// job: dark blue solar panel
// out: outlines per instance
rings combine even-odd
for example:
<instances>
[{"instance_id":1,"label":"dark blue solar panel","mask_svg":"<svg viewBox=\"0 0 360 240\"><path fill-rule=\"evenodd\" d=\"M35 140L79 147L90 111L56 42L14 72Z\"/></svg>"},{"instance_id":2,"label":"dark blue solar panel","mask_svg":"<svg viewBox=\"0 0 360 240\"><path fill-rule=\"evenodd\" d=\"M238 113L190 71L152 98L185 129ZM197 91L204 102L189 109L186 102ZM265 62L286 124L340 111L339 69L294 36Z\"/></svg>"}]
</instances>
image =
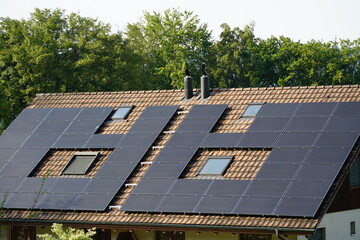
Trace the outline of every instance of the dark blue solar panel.
<instances>
[{"instance_id":1,"label":"dark blue solar panel","mask_svg":"<svg viewBox=\"0 0 360 240\"><path fill-rule=\"evenodd\" d=\"M152 178L178 178L182 172L185 168L186 167L186 163L172 164L168 164L154 163L145 175L145 177Z\"/></svg>"},{"instance_id":2,"label":"dark blue solar panel","mask_svg":"<svg viewBox=\"0 0 360 240\"><path fill-rule=\"evenodd\" d=\"M85 145L84 147L89 148L116 148L123 138L125 136L122 134L94 134Z\"/></svg>"},{"instance_id":3,"label":"dark blue solar panel","mask_svg":"<svg viewBox=\"0 0 360 240\"><path fill-rule=\"evenodd\" d=\"M12 122L5 131L4 133L7 134L31 134L39 124L41 122L31 121L16 121L16 120Z\"/></svg>"},{"instance_id":4,"label":"dark blue solar panel","mask_svg":"<svg viewBox=\"0 0 360 240\"><path fill-rule=\"evenodd\" d=\"M313 164L343 164L347 158L350 152L350 148L314 148L310 153L306 160L306 163Z\"/></svg>"},{"instance_id":5,"label":"dark blue solar panel","mask_svg":"<svg viewBox=\"0 0 360 240\"><path fill-rule=\"evenodd\" d=\"M27 209L31 209L35 208L36 210L36 206L43 196L43 195L35 193L13 193L10 198L6 201L5 208Z\"/></svg>"},{"instance_id":6,"label":"dark blue solar panel","mask_svg":"<svg viewBox=\"0 0 360 240\"><path fill-rule=\"evenodd\" d=\"M234 213L239 214L262 215L269 215L272 213L280 199L281 198L266 198L248 197L244 198L243 197L234 211Z\"/></svg>"},{"instance_id":7,"label":"dark blue solar panel","mask_svg":"<svg viewBox=\"0 0 360 240\"><path fill-rule=\"evenodd\" d=\"M144 211L146 212L151 211L155 211L155 210L163 198L163 196L161 195L146 195L148 194L139 195L131 194L122 207L121 210L128 211L134 211L139 212Z\"/></svg>"},{"instance_id":8,"label":"dark blue solar panel","mask_svg":"<svg viewBox=\"0 0 360 240\"><path fill-rule=\"evenodd\" d=\"M206 137L202 143L201 142L201 147L212 148L232 148L236 147L237 142L239 141L244 134L242 133L211 133L206 136Z\"/></svg>"},{"instance_id":9,"label":"dark blue solar panel","mask_svg":"<svg viewBox=\"0 0 360 240\"><path fill-rule=\"evenodd\" d=\"M24 178L10 178L2 177L0 183L0 192L4 193L9 192L14 192L17 187L21 185L21 184L24 180ZM2 199L1 200L2 202Z\"/></svg>"},{"instance_id":10,"label":"dark blue solar panel","mask_svg":"<svg viewBox=\"0 0 360 240\"><path fill-rule=\"evenodd\" d=\"M17 163L10 162L6 163L0 172L0 176L5 177L27 177L35 167L38 164L36 163Z\"/></svg>"},{"instance_id":11,"label":"dark blue solar panel","mask_svg":"<svg viewBox=\"0 0 360 240\"><path fill-rule=\"evenodd\" d=\"M178 106L149 106L143 111L139 118L140 119L170 119L178 109Z\"/></svg>"},{"instance_id":12,"label":"dark blue solar panel","mask_svg":"<svg viewBox=\"0 0 360 240\"><path fill-rule=\"evenodd\" d=\"M132 127L129 131L129 133L160 133L168 123L168 119L147 119L143 120L141 119L137 121L136 121Z\"/></svg>"},{"instance_id":13,"label":"dark blue solar panel","mask_svg":"<svg viewBox=\"0 0 360 240\"><path fill-rule=\"evenodd\" d=\"M32 149L18 149L18 150L14 155L11 160L11 162L35 162L37 163L41 161L48 151L48 149L44 148L36 148Z\"/></svg>"},{"instance_id":14,"label":"dark blue solar panel","mask_svg":"<svg viewBox=\"0 0 360 240\"><path fill-rule=\"evenodd\" d=\"M113 110L113 108L111 107L95 107L93 108L83 108L82 110L75 119L76 120L100 120L102 121L106 119Z\"/></svg>"},{"instance_id":15,"label":"dark blue solar panel","mask_svg":"<svg viewBox=\"0 0 360 240\"><path fill-rule=\"evenodd\" d=\"M79 198L75 200L75 202L71 205L70 209L75 210L81 210L98 211L102 211L106 210L107 207L113 198L115 196L112 194L81 194Z\"/></svg>"},{"instance_id":16,"label":"dark blue solar panel","mask_svg":"<svg viewBox=\"0 0 360 240\"><path fill-rule=\"evenodd\" d=\"M206 135L206 134L201 133L193 134L189 133L185 134L179 134L175 133L170 139L166 146L169 147L190 147L197 148L200 144Z\"/></svg>"},{"instance_id":17,"label":"dark blue solar panel","mask_svg":"<svg viewBox=\"0 0 360 240\"><path fill-rule=\"evenodd\" d=\"M178 179L175 183L171 189L169 193L171 194L178 195L203 195L212 182L212 180L208 180L202 179L204 180L198 179Z\"/></svg>"},{"instance_id":18,"label":"dark blue solar panel","mask_svg":"<svg viewBox=\"0 0 360 240\"><path fill-rule=\"evenodd\" d=\"M71 122L72 121L43 121L39 126L34 132L34 133L39 134L60 134L64 132Z\"/></svg>"},{"instance_id":19,"label":"dark blue solar panel","mask_svg":"<svg viewBox=\"0 0 360 240\"><path fill-rule=\"evenodd\" d=\"M305 116L312 117L319 117L323 116L325 117L330 116L334 109L337 104L338 103L302 103L295 115L296 116L307 117Z\"/></svg>"},{"instance_id":20,"label":"dark blue solar panel","mask_svg":"<svg viewBox=\"0 0 360 240\"><path fill-rule=\"evenodd\" d=\"M49 191L49 192L54 193L78 193L82 191L84 187L88 184L90 180L87 178L59 178L51 188Z\"/></svg>"},{"instance_id":21,"label":"dark blue solar panel","mask_svg":"<svg viewBox=\"0 0 360 240\"><path fill-rule=\"evenodd\" d=\"M27 148L50 148L53 144L59 137L61 135L51 135L47 134L49 135L31 135L27 141L22 145L22 147Z\"/></svg>"},{"instance_id":22,"label":"dark blue solar panel","mask_svg":"<svg viewBox=\"0 0 360 240\"><path fill-rule=\"evenodd\" d=\"M220 197L215 196L217 197L203 197L203 198L199 203L194 212L201 213L221 213L219 214L226 213L230 213L234 208L239 199L236 197L224 197L218 196Z\"/></svg>"},{"instance_id":23,"label":"dark blue solar panel","mask_svg":"<svg viewBox=\"0 0 360 240\"><path fill-rule=\"evenodd\" d=\"M126 134L119 146L119 147L128 148L148 148L152 145L156 138L157 138L158 134Z\"/></svg>"},{"instance_id":24,"label":"dark blue solar panel","mask_svg":"<svg viewBox=\"0 0 360 240\"><path fill-rule=\"evenodd\" d=\"M79 113L82 109L80 108L53 108L50 113L44 120L53 121L71 121L75 119L75 118Z\"/></svg>"},{"instance_id":25,"label":"dark blue solar panel","mask_svg":"<svg viewBox=\"0 0 360 240\"><path fill-rule=\"evenodd\" d=\"M87 185L83 191L85 193L104 194L109 194L116 193L124 183L126 179L113 179L99 178L95 178L90 180L89 184Z\"/></svg>"},{"instance_id":26,"label":"dark blue solar panel","mask_svg":"<svg viewBox=\"0 0 360 240\"><path fill-rule=\"evenodd\" d=\"M357 117L337 117L331 118L329 123L328 124L325 129L325 131L332 132L360 132L360 118L359 116Z\"/></svg>"},{"instance_id":27,"label":"dark blue solar panel","mask_svg":"<svg viewBox=\"0 0 360 240\"><path fill-rule=\"evenodd\" d=\"M290 182L291 181L277 180L255 180L253 181L252 181L248 189L245 194L248 196L259 197L281 197L284 193Z\"/></svg>"},{"instance_id":28,"label":"dark blue solar panel","mask_svg":"<svg viewBox=\"0 0 360 240\"><path fill-rule=\"evenodd\" d=\"M250 182L249 180L213 180L213 182L210 187L206 193L207 195L222 196L238 196L242 195Z\"/></svg>"},{"instance_id":29,"label":"dark blue solar panel","mask_svg":"<svg viewBox=\"0 0 360 240\"><path fill-rule=\"evenodd\" d=\"M8 135L2 134L4 135L0 135L0 148L17 148L21 146L29 136L30 135Z\"/></svg>"},{"instance_id":30,"label":"dark blue solar panel","mask_svg":"<svg viewBox=\"0 0 360 240\"><path fill-rule=\"evenodd\" d=\"M237 145L237 147L248 148L272 148L276 142L280 135L280 133L278 132L247 132Z\"/></svg>"},{"instance_id":31,"label":"dark blue solar panel","mask_svg":"<svg viewBox=\"0 0 360 240\"><path fill-rule=\"evenodd\" d=\"M27 121L42 121L49 113L52 109L50 108L31 108L33 109L28 108L26 109L25 109L17 116L16 120Z\"/></svg>"},{"instance_id":32,"label":"dark blue solar panel","mask_svg":"<svg viewBox=\"0 0 360 240\"><path fill-rule=\"evenodd\" d=\"M323 147L345 147L345 148L349 147L353 147L357 140L359 135L359 133L323 133L320 137L316 144L316 146Z\"/></svg>"},{"instance_id":33,"label":"dark blue solar panel","mask_svg":"<svg viewBox=\"0 0 360 240\"><path fill-rule=\"evenodd\" d=\"M178 133L207 133L211 131L218 119L216 118L192 118L194 119L189 118L185 118L180 126L178 127L177 132Z\"/></svg>"},{"instance_id":34,"label":"dark blue solar panel","mask_svg":"<svg viewBox=\"0 0 360 240\"><path fill-rule=\"evenodd\" d=\"M95 133L102 123L102 121L96 120L81 120L79 121L73 121L69 127L64 131L64 133L77 134L91 134Z\"/></svg>"},{"instance_id":35,"label":"dark blue solar panel","mask_svg":"<svg viewBox=\"0 0 360 240\"><path fill-rule=\"evenodd\" d=\"M306 156L309 151L310 148L305 148L288 147L284 147L280 148L273 148L270 154L266 160L266 163L288 163L290 164L295 163L299 164L304 161L305 156Z\"/></svg>"},{"instance_id":36,"label":"dark blue solar panel","mask_svg":"<svg viewBox=\"0 0 360 240\"><path fill-rule=\"evenodd\" d=\"M162 202L157 209L157 211L162 212L192 212L201 198L200 196L166 196Z\"/></svg>"},{"instance_id":37,"label":"dark blue solar panel","mask_svg":"<svg viewBox=\"0 0 360 240\"><path fill-rule=\"evenodd\" d=\"M285 127L289 121L290 118L288 117L257 117L252 124L249 129L249 131L258 132L269 132L282 131Z\"/></svg>"},{"instance_id":38,"label":"dark blue solar panel","mask_svg":"<svg viewBox=\"0 0 360 240\"><path fill-rule=\"evenodd\" d=\"M290 180L294 178L295 174L299 167L299 164L267 164L265 163L260 170L256 176L255 179L259 179L286 180Z\"/></svg>"},{"instance_id":39,"label":"dark blue solar panel","mask_svg":"<svg viewBox=\"0 0 360 240\"><path fill-rule=\"evenodd\" d=\"M158 157L155 159L155 163L188 163L194 155L198 149L194 148L164 148L160 153Z\"/></svg>"},{"instance_id":40,"label":"dark blue solar panel","mask_svg":"<svg viewBox=\"0 0 360 240\"><path fill-rule=\"evenodd\" d=\"M265 103L258 115L260 117L288 117L292 116L298 107L299 105L299 103L267 103L266 105Z\"/></svg>"},{"instance_id":41,"label":"dark blue solar panel","mask_svg":"<svg viewBox=\"0 0 360 240\"><path fill-rule=\"evenodd\" d=\"M333 183L330 181L312 181L314 182L306 181L294 181L286 194L287 197L291 197L298 198L296 197L311 198L324 198Z\"/></svg>"},{"instance_id":42,"label":"dark blue solar panel","mask_svg":"<svg viewBox=\"0 0 360 240\"><path fill-rule=\"evenodd\" d=\"M315 132L316 133L308 132L291 132L287 133L283 133L276 145L278 147L311 147L318 136L319 133Z\"/></svg>"},{"instance_id":43,"label":"dark blue solar panel","mask_svg":"<svg viewBox=\"0 0 360 240\"><path fill-rule=\"evenodd\" d=\"M18 149L10 148L0 148L0 162L6 162L10 160L10 159L14 154L17 150Z\"/></svg>"},{"instance_id":44,"label":"dark blue solar panel","mask_svg":"<svg viewBox=\"0 0 360 240\"><path fill-rule=\"evenodd\" d=\"M163 179L148 179L144 178L146 179L142 179L138 185L136 187L133 192L135 194L139 193L142 194L165 194L169 191L170 187L174 184L174 180L167 179L161 178Z\"/></svg>"},{"instance_id":45,"label":"dark blue solar panel","mask_svg":"<svg viewBox=\"0 0 360 240\"><path fill-rule=\"evenodd\" d=\"M360 116L360 102L340 102L334 114L336 116Z\"/></svg>"},{"instance_id":46,"label":"dark blue solar panel","mask_svg":"<svg viewBox=\"0 0 360 240\"><path fill-rule=\"evenodd\" d=\"M337 175L341 168L341 165L303 165L298 174L296 177L296 180L305 180L324 181L333 181Z\"/></svg>"},{"instance_id":47,"label":"dark blue solar panel","mask_svg":"<svg viewBox=\"0 0 360 240\"><path fill-rule=\"evenodd\" d=\"M116 148L107 160L108 163L117 163L121 164L130 163L136 163L140 162L143 157L147 151L149 149L145 148L140 148L142 149L136 148L133 149L129 148Z\"/></svg>"},{"instance_id":48,"label":"dark blue solar panel","mask_svg":"<svg viewBox=\"0 0 360 240\"><path fill-rule=\"evenodd\" d=\"M322 201L322 199L304 198L284 198L280 204L275 212L274 211L275 215L288 216L307 216L311 217L315 215Z\"/></svg>"},{"instance_id":49,"label":"dark blue solar panel","mask_svg":"<svg viewBox=\"0 0 360 240\"><path fill-rule=\"evenodd\" d=\"M72 148L70 149L79 148L83 148L85 144L90 138L93 135L87 134L64 134L59 137L59 138L53 145L52 147L55 148Z\"/></svg>"},{"instance_id":50,"label":"dark blue solar panel","mask_svg":"<svg viewBox=\"0 0 360 240\"><path fill-rule=\"evenodd\" d=\"M16 192L23 192L36 193L42 195L48 192L51 187L55 182L58 179L56 178L45 178L31 177L27 177L29 178L25 178L25 179L22 183L16 190Z\"/></svg>"},{"instance_id":51,"label":"dark blue solar panel","mask_svg":"<svg viewBox=\"0 0 360 240\"><path fill-rule=\"evenodd\" d=\"M286 129L286 131L291 132L318 132L322 130L323 129L328 118L324 117L295 117L297 118L292 118L292 120L289 125Z\"/></svg>"},{"instance_id":52,"label":"dark blue solar panel","mask_svg":"<svg viewBox=\"0 0 360 240\"><path fill-rule=\"evenodd\" d=\"M49 209L64 210L68 210L79 195L80 194L64 193L56 194L52 194L48 193L50 194L45 194L37 206L37 208L42 209Z\"/></svg>"},{"instance_id":53,"label":"dark blue solar panel","mask_svg":"<svg viewBox=\"0 0 360 240\"><path fill-rule=\"evenodd\" d=\"M132 172L136 165L136 163L118 164L109 163L105 163L96 175L96 177L103 178L127 178L131 173Z\"/></svg>"},{"instance_id":54,"label":"dark blue solar panel","mask_svg":"<svg viewBox=\"0 0 360 240\"><path fill-rule=\"evenodd\" d=\"M227 105L194 105L187 116L187 118L214 118L218 119L226 109Z\"/></svg>"}]
</instances>

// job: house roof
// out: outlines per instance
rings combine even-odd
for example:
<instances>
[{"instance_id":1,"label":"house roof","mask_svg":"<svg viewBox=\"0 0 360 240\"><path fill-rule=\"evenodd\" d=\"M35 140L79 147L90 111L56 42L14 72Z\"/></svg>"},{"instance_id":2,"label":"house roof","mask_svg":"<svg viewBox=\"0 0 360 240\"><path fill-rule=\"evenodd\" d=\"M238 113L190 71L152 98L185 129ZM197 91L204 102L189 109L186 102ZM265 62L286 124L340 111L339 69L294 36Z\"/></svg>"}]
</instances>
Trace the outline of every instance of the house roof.
<instances>
[{"instance_id":1,"label":"house roof","mask_svg":"<svg viewBox=\"0 0 360 240\"><path fill-rule=\"evenodd\" d=\"M324 129L325 123L337 118L331 114L338 109L348 107L338 102L360 102L360 89L358 84L349 86L333 86L270 88L213 89L210 99L200 101L198 97L183 101L183 91L177 90L122 92L39 94L33 102L4 133L0 138L0 142L7 141L6 137L15 135L17 139L21 138L15 123L27 112L38 109L37 116L44 114L38 122L37 129L42 129L40 125L49 122L46 118L53 108L67 108L76 109L73 118L62 120L68 123L61 133L70 133L57 136L55 145L47 146L45 151L36 151L42 162L28 165L29 173L25 178L40 179L45 178L47 182L59 182L59 178L75 178L62 175L62 170L70 160L75 151L90 151L97 148L100 152L100 158L89 170L85 176L75 183L88 186L110 173L115 165L109 165L125 152L141 152L137 159L147 164L135 162L123 177L115 182L120 186L107 193L107 202L101 197L102 204L89 205L90 209L73 208L79 200L86 193L86 188L82 188L81 192L68 208L55 210L57 206L37 207L43 211L36 214L33 221L58 221L85 224L111 224L144 227L166 226L172 228L216 228L221 227L229 230L258 228L263 229L283 229L291 231L309 231L314 230L331 202L356 152L349 152L354 146L359 134L358 124L353 129L343 130L349 134L342 139L350 139L347 145L333 150L341 155L341 164L330 163L319 166L319 170L326 168L332 175L310 181L310 186L324 181L328 183L323 196L294 197L311 204L303 212L281 211L281 202L286 202L289 198L283 194L291 190L292 186L304 182L301 178L266 177L266 167L276 166L278 170L283 166L278 162L270 166L268 157L272 150L286 149L290 153L303 151L305 155L317 148L334 148L328 143L321 147L307 143L328 132ZM314 124L314 119L324 121L321 128L313 129L305 129L306 125L300 123L287 131L283 130L293 121L300 120L293 113L280 115L272 122L275 116L239 119L249 103L265 103L272 113L278 108L298 109L302 106L316 106L309 103L321 103L320 111L331 105L331 113L306 116L302 119ZM235 156L222 179L198 179L197 175L209 156ZM38 209L35 207L24 207L13 203L5 206L8 210L4 211L3 217L8 221L24 221L32 211L20 208ZM231 181L237 189L243 184L245 190L253 194L233 193L206 196L209 187L222 184ZM238 207L246 203L246 198L270 201L275 203L270 212L266 209L261 212L247 212ZM135 107L125 121L110 121L106 120L111 109L123 105L130 105ZM30 149L44 148L50 140L41 141L39 137L45 133L32 131L19 148ZM289 145L276 143L279 134L304 133L308 135L302 145ZM223 201L229 200L230 209L222 208L217 211L193 211L201 206L200 201L208 201L212 209L211 196ZM76 124L82 119L77 113L91 112L95 107L103 112L94 119L87 119L87 128ZM161 160L166 153L177 155L185 149L190 153L186 159L174 158L178 162L170 163ZM271 194L266 195L261 184L269 182L283 189L277 195ZM302 167L307 165L290 163L282 173L287 173L292 169L305 176L310 170L301 172ZM183 207L172 209L171 201L189 201L186 207L194 205L190 210ZM187 186L184 191L181 186L190 183L194 186L203 184L192 193ZM51 197L46 193L35 203L48 202ZM22 193L17 188L12 195L7 195L8 201ZM260 185L260 195L247 184ZM153 204L147 205L140 204L147 198ZM8 170L11 160L3 161ZM123 207L119 210L115 208L109 209L109 205ZM147 187L155 185L161 186L155 190ZM284 210L292 209L290 201ZM22 178L20 185L30 180ZM0 150L11 148L15 149L18 147L8 146ZM130 139L137 136L142 133L141 138ZM270 176L276 174L270 168ZM140 115L145 112L151 117ZM201 110L204 115L196 116ZM192 142L198 137L200 142ZM357 113L350 117L359 117ZM270 141L262 141L268 137ZM137 188L130 184L138 184ZM65 118L66 116L53 114ZM177 172L170 172L178 168Z\"/></svg>"}]
</instances>

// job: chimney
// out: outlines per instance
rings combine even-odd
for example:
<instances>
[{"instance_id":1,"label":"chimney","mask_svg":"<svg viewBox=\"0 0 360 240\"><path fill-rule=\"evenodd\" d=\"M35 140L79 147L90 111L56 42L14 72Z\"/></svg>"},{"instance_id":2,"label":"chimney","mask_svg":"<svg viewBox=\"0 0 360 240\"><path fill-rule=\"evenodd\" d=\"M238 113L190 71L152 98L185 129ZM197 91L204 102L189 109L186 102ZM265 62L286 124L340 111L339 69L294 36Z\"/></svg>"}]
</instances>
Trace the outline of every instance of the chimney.
<instances>
[{"instance_id":1,"label":"chimney","mask_svg":"<svg viewBox=\"0 0 360 240\"><path fill-rule=\"evenodd\" d=\"M202 67L203 76L201 78L201 98L204 99L208 98L210 95L210 78L209 78L207 73L205 69L205 64L203 64Z\"/></svg>"},{"instance_id":2,"label":"chimney","mask_svg":"<svg viewBox=\"0 0 360 240\"><path fill-rule=\"evenodd\" d=\"M189 70L186 70L186 75L184 79L184 83L185 97L186 100L191 99L193 96L193 81L190 73Z\"/></svg>"}]
</instances>

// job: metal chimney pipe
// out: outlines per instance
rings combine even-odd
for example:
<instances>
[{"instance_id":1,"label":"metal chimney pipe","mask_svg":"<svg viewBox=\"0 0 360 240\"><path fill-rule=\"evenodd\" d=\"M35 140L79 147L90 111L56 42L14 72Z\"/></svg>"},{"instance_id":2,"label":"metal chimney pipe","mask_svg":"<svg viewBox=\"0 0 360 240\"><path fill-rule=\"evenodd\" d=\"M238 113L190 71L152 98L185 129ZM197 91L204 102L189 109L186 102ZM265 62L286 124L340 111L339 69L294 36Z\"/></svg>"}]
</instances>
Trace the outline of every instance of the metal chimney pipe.
<instances>
[{"instance_id":1,"label":"metal chimney pipe","mask_svg":"<svg viewBox=\"0 0 360 240\"><path fill-rule=\"evenodd\" d=\"M193 96L193 78L191 76L189 71L187 69L186 71L186 75L184 79L184 87L185 95L185 99L187 99L187 100L192 98Z\"/></svg>"},{"instance_id":2,"label":"metal chimney pipe","mask_svg":"<svg viewBox=\"0 0 360 240\"><path fill-rule=\"evenodd\" d=\"M201 78L201 98L204 99L208 98L210 95L210 78L208 76L207 72L205 70L205 64L203 64L202 67L203 76Z\"/></svg>"}]
</instances>

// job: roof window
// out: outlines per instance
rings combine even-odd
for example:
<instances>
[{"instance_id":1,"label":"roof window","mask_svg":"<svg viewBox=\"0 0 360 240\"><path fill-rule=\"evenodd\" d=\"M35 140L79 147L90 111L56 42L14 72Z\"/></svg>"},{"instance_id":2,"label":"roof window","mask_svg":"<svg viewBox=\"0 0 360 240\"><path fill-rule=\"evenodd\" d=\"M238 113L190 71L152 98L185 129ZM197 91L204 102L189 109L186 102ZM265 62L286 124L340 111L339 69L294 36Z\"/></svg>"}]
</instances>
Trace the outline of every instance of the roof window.
<instances>
[{"instance_id":1,"label":"roof window","mask_svg":"<svg viewBox=\"0 0 360 240\"><path fill-rule=\"evenodd\" d=\"M84 175L97 157L99 153L97 152L76 152L71 159L64 169L62 173L64 175Z\"/></svg>"},{"instance_id":2,"label":"roof window","mask_svg":"<svg viewBox=\"0 0 360 240\"><path fill-rule=\"evenodd\" d=\"M229 164L233 157L225 156L218 156L216 157L209 157L207 161L199 173L198 176L222 176L226 169L228 168Z\"/></svg>"},{"instance_id":3,"label":"roof window","mask_svg":"<svg viewBox=\"0 0 360 240\"><path fill-rule=\"evenodd\" d=\"M133 108L133 106L119 106L114 112L111 117L112 120L122 120L126 119L129 114Z\"/></svg>"},{"instance_id":4,"label":"roof window","mask_svg":"<svg viewBox=\"0 0 360 240\"><path fill-rule=\"evenodd\" d=\"M264 104L262 103L249 103L249 104L241 117L242 118L249 118L256 117L256 116Z\"/></svg>"}]
</instances>

